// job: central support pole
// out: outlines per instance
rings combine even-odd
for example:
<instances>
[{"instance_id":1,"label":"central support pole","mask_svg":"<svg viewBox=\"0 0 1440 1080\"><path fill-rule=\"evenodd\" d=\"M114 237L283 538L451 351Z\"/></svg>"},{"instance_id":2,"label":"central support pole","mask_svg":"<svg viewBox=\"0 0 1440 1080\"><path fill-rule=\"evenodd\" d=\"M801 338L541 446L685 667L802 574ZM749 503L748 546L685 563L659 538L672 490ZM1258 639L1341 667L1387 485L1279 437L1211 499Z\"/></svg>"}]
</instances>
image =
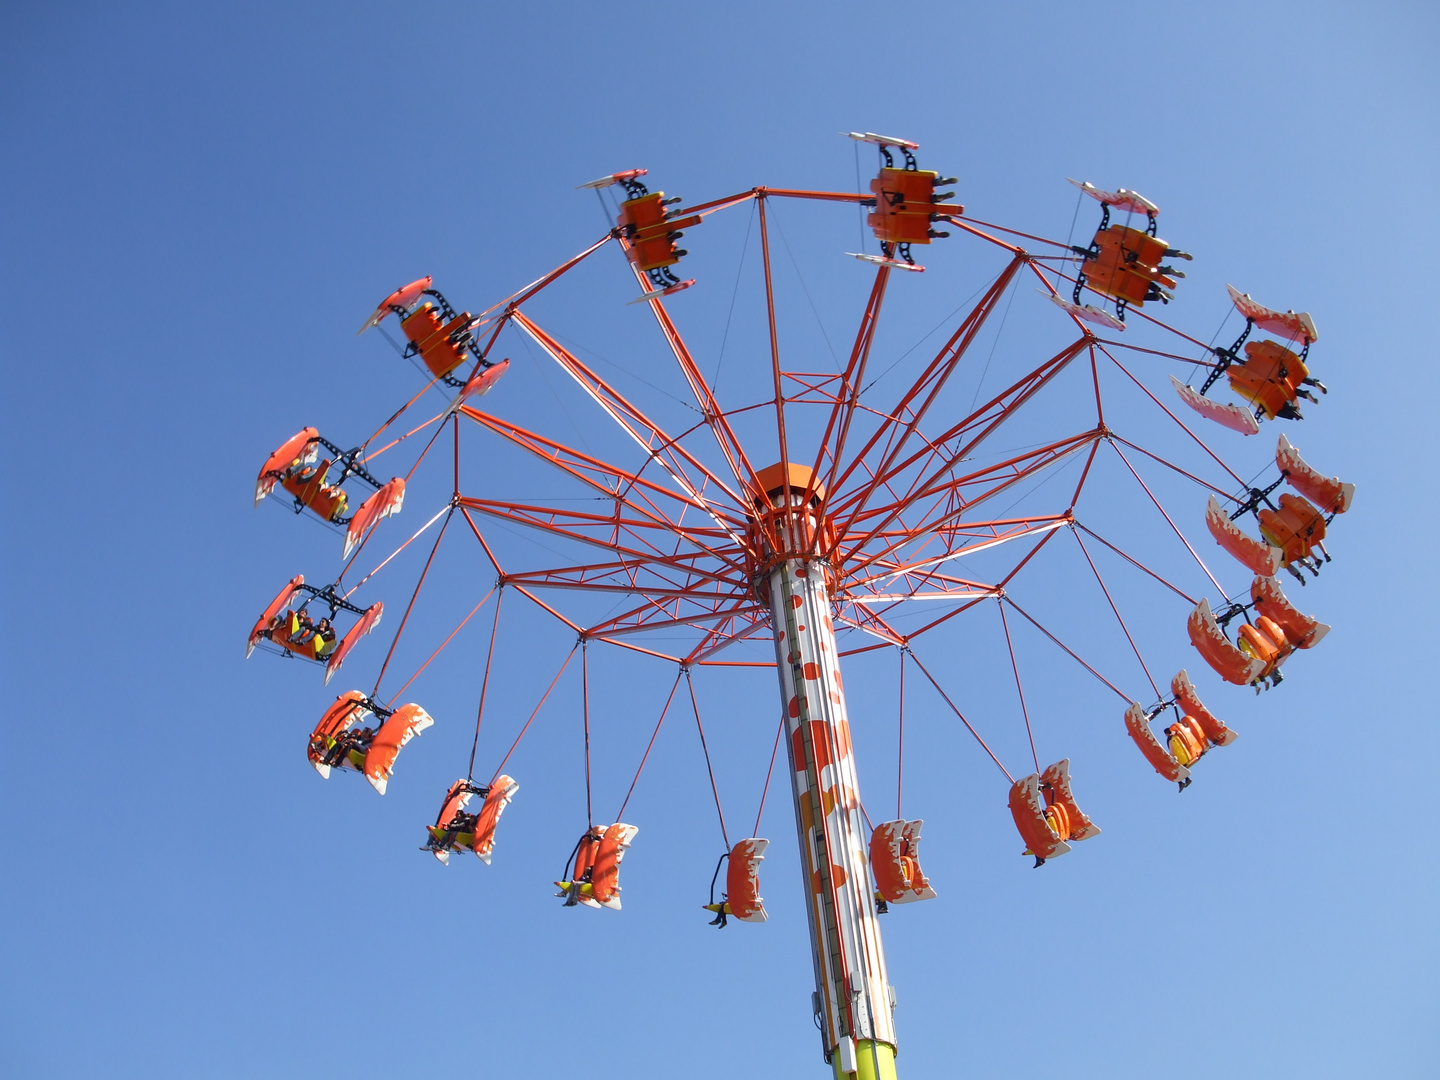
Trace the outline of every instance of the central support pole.
<instances>
[{"instance_id":1,"label":"central support pole","mask_svg":"<svg viewBox=\"0 0 1440 1080\"><path fill-rule=\"evenodd\" d=\"M768 578L781 695L787 721L787 740L817 990L812 1001L821 1031L825 1056L840 1079L894 1080L896 1041L893 1022L894 997L888 982L868 863L868 834L861 816L858 784L832 621L827 563L818 558L789 557L775 563Z\"/></svg>"}]
</instances>

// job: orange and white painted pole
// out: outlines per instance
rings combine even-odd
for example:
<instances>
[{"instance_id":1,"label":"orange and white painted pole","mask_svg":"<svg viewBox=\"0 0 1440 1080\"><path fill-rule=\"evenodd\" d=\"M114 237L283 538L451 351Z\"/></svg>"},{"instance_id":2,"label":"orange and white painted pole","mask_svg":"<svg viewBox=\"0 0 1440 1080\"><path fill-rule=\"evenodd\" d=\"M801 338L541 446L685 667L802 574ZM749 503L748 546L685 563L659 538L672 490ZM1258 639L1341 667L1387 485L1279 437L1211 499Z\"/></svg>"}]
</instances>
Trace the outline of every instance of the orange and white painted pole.
<instances>
[{"instance_id":1,"label":"orange and white painted pole","mask_svg":"<svg viewBox=\"0 0 1440 1080\"><path fill-rule=\"evenodd\" d=\"M894 997L888 981L867 856L869 837L862 818L856 769L831 615L829 565L814 553L815 540L823 533L811 515L794 507L789 514L775 505L779 492L772 493L771 537L778 540L778 560L768 568L768 597L771 608L782 699L787 719L787 744L815 973L814 1008L822 1034L824 1052L838 1079L893 1080L895 1073Z\"/></svg>"}]
</instances>

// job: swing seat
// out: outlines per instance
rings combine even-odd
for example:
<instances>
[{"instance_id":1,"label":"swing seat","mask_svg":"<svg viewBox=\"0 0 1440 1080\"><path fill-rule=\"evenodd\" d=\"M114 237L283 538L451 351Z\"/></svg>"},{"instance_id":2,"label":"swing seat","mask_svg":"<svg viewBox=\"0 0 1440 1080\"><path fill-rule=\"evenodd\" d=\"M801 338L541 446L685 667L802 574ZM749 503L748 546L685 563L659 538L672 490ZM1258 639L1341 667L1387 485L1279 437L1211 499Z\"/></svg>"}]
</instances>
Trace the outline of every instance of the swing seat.
<instances>
[{"instance_id":1,"label":"swing seat","mask_svg":"<svg viewBox=\"0 0 1440 1080\"><path fill-rule=\"evenodd\" d=\"M700 224L702 219L698 214L683 218L672 218L664 208L664 192L657 191L622 202L617 223L629 246L628 258L641 272L675 265L683 254L675 244L681 230Z\"/></svg>"},{"instance_id":2,"label":"swing seat","mask_svg":"<svg viewBox=\"0 0 1440 1080\"><path fill-rule=\"evenodd\" d=\"M313 463L318 455L318 428L306 427L284 443L268 457L258 474L255 497L256 507L274 488L275 484L291 471Z\"/></svg>"},{"instance_id":3,"label":"swing seat","mask_svg":"<svg viewBox=\"0 0 1440 1080\"><path fill-rule=\"evenodd\" d=\"M1260 530L1265 539L1283 552L1283 566L1309 557L1315 547L1326 538L1326 525L1323 514L1312 504L1301 496L1285 493L1279 497L1280 509L1261 509L1258 514ZM1273 576L1273 572L1267 575L1256 567L1255 572L1261 576Z\"/></svg>"},{"instance_id":4,"label":"swing seat","mask_svg":"<svg viewBox=\"0 0 1440 1080\"><path fill-rule=\"evenodd\" d=\"M1208 498L1206 513L1206 523L1212 536L1220 546L1253 573L1267 576L1275 574L1282 566L1284 555L1280 547L1254 539L1242 531L1232 520L1213 495Z\"/></svg>"},{"instance_id":5,"label":"swing seat","mask_svg":"<svg viewBox=\"0 0 1440 1080\"><path fill-rule=\"evenodd\" d=\"M255 624L248 639L246 657L249 657L260 640L269 636L269 632L280 611L285 608L289 601L300 587L304 585L305 578L302 573L291 579L270 603Z\"/></svg>"},{"instance_id":6,"label":"swing seat","mask_svg":"<svg viewBox=\"0 0 1440 1080\"><path fill-rule=\"evenodd\" d=\"M1209 743L1199 725L1194 719L1187 716L1165 729L1170 755L1180 764L1188 768L1193 766L1209 750Z\"/></svg>"},{"instance_id":7,"label":"swing seat","mask_svg":"<svg viewBox=\"0 0 1440 1080\"><path fill-rule=\"evenodd\" d=\"M1091 253L1086 256L1082 268L1089 288L1112 299L1121 300L1138 309L1150 298L1152 285L1171 291L1178 284L1176 280L1160 272L1159 263L1168 249L1167 243L1139 230L1119 225L1111 225L1095 233Z\"/></svg>"},{"instance_id":8,"label":"swing seat","mask_svg":"<svg viewBox=\"0 0 1440 1080\"><path fill-rule=\"evenodd\" d=\"M1245 655L1260 661L1263 666L1255 681L1266 679L1275 673L1294 648L1278 625L1264 616L1257 616L1254 623L1243 624L1237 634L1237 647Z\"/></svg>"},{"instance_id":9,"label":"swing seat","mask_svg":"<svg viewBox=\"0 0 1440 1080\"><path fill-rule=\"evenodd\" d=\"M1248 294L1243 294L1227 284L1226 288L1238 312L1261 329L1285 338L1296 339L1308 344L1318 341L1318 334L1311 316L1307 313L1297 313L1292 310L1282 313L1268 308L1253 301Z\"/></svg>"},{"instance_id":10,"label":"swing seat","mask_svg":"<svg viewBox=\"0 0 1440 1080\"><path fill-rule=\"evenodd\" d=\"M406 704L398 708L384 721L365 754L362 772L373 788L382 796L386 793L388 781L393 772L394 764L402 748L413 738L432 725L434 721L425 710L416 704Z\"/></svg>"},{"instance_id":11,"label":"swing seat","mask_svg":"<svg viewBox=\"0 0 1440 1080\"><path fill-rule=\"evenodd\" d=\"M485 864L490 864L494 846L495 832L500 816L518 791L519 784L507 775L500 775L491 783L478 817L470 847Z\"/></svg>"},{"instance_id":12,"label":"swing seat","mask_svg":"<svg viewBox=\"0 0 1440 1080\"><path fill-rule=\"evenodd\" d=\"M1200 701L1186 671L1182 669L1172 680L1171 687L1172 693L1183 714L1196 721L1209 742L1219 746L1229 746L1238 738L1238 734L1213 715Z\"/></svg>"},{"instance_id":13,"label":"swing seat","mask_svg":"<svg viewBox=\"0 0 1440 1080\"><path fill-rule=\"evenodd\" d=\"M1022 854L1035 856L1037 867L1047 860L1069 852L1071 848L1067 841L1069 834L1068 812L1063 808L1054 813L1048 813L1041 794L1039 774L1032 774L1015 782L1011 787L1008 800L1012 816L1026 846Z\"/></svg>"},{"instance_id":14,"label":"swing seat","mask_svg":"<svg viewBox=\"0 0 1440 1080\"><path fill-rule=\"evenodd\" d=\"M1189 769L1175 759L1155 737L1144 709L1137 703L1133 703L1126 709L1125 720L1127 731L1146 759L1161 776L1172 781L1182 783L1189 779Z\"/></svg>"},{"instance_id":15,"label":"swing seat","mask_svg":"<svg viewBox=\"0 0 1440 1080\"><path fill-rule=\"evenodd\" d=\"M348 495L338 487L326 483L326 476L331 464L329 459L318 461L308 479L303 479L298 471L285 474L280 481L281 486L292 495L300 504L316 513L322 520L333 522L344 517L348 507Z\"/></svg>"},{"instance_id":16,"label":"swing seat","mask_svg":"<svg viewBox=\"0 0 1440 1080\"><path fill-rule=\"evenodd\" d=\"M1047 814L1058 809L1067 823L1066 838L1071 841L1082 841L1099 835L1101 831L1078 806L1074 798L1069 773L1069 759L1064 759L1046 768L1040 776L1041 791L1047 804Z\"/></svg>"},{"instance_id":17,"label":"swing seat","mask_svg":"<svg viewBox=\"0 0 1440 1080\"><path fill-rule=\"evenodd\" d=\"M1187 386L1171 375L1170 380L1179 396L1189 407L1202 416L1231 430L1247 436L1257 434L1259 430L1259 423L1251 412L1237 405L1218 402L1204 396Z\"/></svg>"},{"instance_id":18,"label":"swing seat","mask_svg":"<svg viewBox=\"0 0 1440 1080\"><path fill-rule=\"evenodd\" d=\"M270 625L260 636L267 638L274 644L286 651L304 659L324 662L325 657L331 654L335 644L335 635L332 627L328 633L322 633L311 624L312 632L300 639L294 635L306 625L301 621L302 609L287 609L272 618Z\"/></svg>"},{"instance_id":19,"label":"swing seat","mask_svg":"<svg viewBox=\"0 0 1440 1080\"><path fill-rule=\"evenodd\" d=\"M1326 514L1341 514L1347 512L1352 503L1355 487L1353 483L1343 483L1337 478L1327 478L1307 464L1285 437L1281 435L1277 444L1276 463L1284 474L1287 483Z\"/></svg>"},{"instance_id":20,"label":"swing seat","mask_svg":"<svg viewBox=\"0 0 1440 1080\"><path fill-rule=\"evenodd\" d=\"M730 851L727 862L726 893L722 903L704 905L705 909L716 912L718 916L731 917L743 922L762 923L768 920L763 898L759 896L758 865L763 859L769 843L768 839L748 838L737 842Z\"/></svg>"},{"instance_id":21,"label":"swing seat","mask_svg":"<svg viewBox=\"0 0 1440 1080\"><path fill-rule=\"evenodd\" d=\"M401 511L405 493L405 480L397 476L375 492L362 503L348 524L342 558L348 559L354 549L382 519Z\"/></svg>"},{"instance_id":22,"label":"swing seat","mask_svg":"<svg viewBox=\"0 0 1440 1080\"><path fill-rule=\"evenodd\" d=\"M963 207L936 199L935 188L940 175L933 171L886 167L881 169L878 177L870 181L870 189L875 197L875 207L866 220L879 241L891 244L929 244L932 216L948 216L963 212Z\"/></svg>"},{"instance_id":23,"label":"swing seat","mask_svg":"<svg viewBox=\"0 0 1440 1080\"><path fill-rule=\"evenodd\" d=\"M1230 385L1237 394L1260 408L1269 419L1273 419L1289 406L1296 406L1299 391L1310 372L1297 354L1272 340L1248 341L1244 347L1247 359L1242 363L1234 363L1226 370Z\"/></svg>"},{"instance_id":24,"label":"swing seat","mask_svg":"<svg viewBox=\"0 0 1440 1080\"><path fill-rule=\"evenodd\" d=\"M562 891L559 895L566 898L565 906L583 905L588 907L621 910L618 879L620 865L639 828L621 822L602 828L594 827L585 834L578 846L572 879L555 883Z\"/></svg>"},{"instance_id":25,"label":"swing seat","mask_svg":"<svg viewBox=\"0 0 1440 1080\"><path fill-rule=\"evenodd\" d=\"M468 355L465 346L456 339L468 329L474 318L467 312L462 312L448 322L443 322L439 308L426 301L401 322L401 329L414 347L433 376L438 379L447 375L462 363Z\"/></svg>"},{"instance_id":26,"label":"swing seat","mask_svg":"<svg viewBox=\"0 0 1440 1080\"><path fill-rule=\"evenodd\" d=\"M448 789L435 824L427 829L430 839L426 847L439 862L448 865L451 848L456 844L469 846L473 838L473 831L455 827L457 818L466 808L473 794L469 780L461 777Z\"/></svg>"},{"instance_id":27,"label":"swing seat","mask_svg":"<svg viewBox=\"0 0 1440 1080\"><path fill-rule=\"evenodd\" d=\"M377 325L396 308L407 309L432 286L432 277L425 276L399 288L384 299L357 332L358 335Z\"/></svg>"},{"instance_id":28,"label":"swing seat","mask_svg":"<svg viewBox=\"0 0 1440 1080\"><path fill-rule=\"evenodd\" d=\"M383 602L377 602L366 609L359 621L349 631L330 655L326 663L325 683L327 684L340 667L344 660L362 637L371 632L379 622L383 613Z\"/></svg>"},{"instance_id":29,"label":"swing seat","mask_svg":"<svg viewBox=\"0 0 1440 1080\"><path fill-rule=\"evenodd\" d=\"M364 721L372 715L367 697L361 691L353 690L340 696L326 711L310 736L307 746L307 759L323 779L330 779L332 766L324 759L343 733L358 725L363 725Z\"/></svg>"},{"instance_id":30,"label":"swing seat","mask_svg":"<svg viewBox=\"0 0 1440 1080\"><path fill-rule=\"evenodd\" d=\"M1187 631L1192 644L1211 667L1225 680L1236 685L1249 685L1261 677L1266 665L1263 661L1245 653L1228 639L1219 625L1207 601L1202 599L1187 619Z\"/></svg>"},{"instance_id":31,"label":"swing seat","mask_svg":"<svg viewBox=\"0 0 1440 1080\"><path fill-rule=\"evenodd\" d=\"M908 821L899 819L879 824L872 833L869 850L871 868L875 881L877 897L887 903L907 903L936 897L936 893L920 867L918 852L923 819Z\"/></svg>"},{"instance_id":32,"label":"swing seat","mask_svg":"<svg viewBox=\"0 0 1440 1080\"><path fill-rule=\"evenodd\" d=\"M1300 649L1309 649L1319 643L1329 631L1329 626L1299 612L1286 598L1277 580L1273 577L1257 577L1252 582L1251 596L1256 609L1266 619L1276 625L1290 646Z\"/></svg>"}]
</instances>

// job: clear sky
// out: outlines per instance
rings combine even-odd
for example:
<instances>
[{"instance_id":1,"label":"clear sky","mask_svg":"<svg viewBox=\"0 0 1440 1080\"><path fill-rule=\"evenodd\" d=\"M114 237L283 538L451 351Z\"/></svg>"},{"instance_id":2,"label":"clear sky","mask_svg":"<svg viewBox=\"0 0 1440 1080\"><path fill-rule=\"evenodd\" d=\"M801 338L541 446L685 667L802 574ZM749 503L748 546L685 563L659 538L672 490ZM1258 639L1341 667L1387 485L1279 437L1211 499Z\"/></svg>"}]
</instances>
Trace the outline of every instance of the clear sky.
<instances>
[{"instance_id":1,"label":"clear sky","mask_svg":"<svg viewBox=\"0 0 1440 1080\"><path fill-rule=\"evenodd\" d=\"M1437 230L1437 10L1426 4L858 4L506 5L439 1L423 4L9 4L0 49L3 408L3 684L10 709L0 782L0 1073L13 1078L514 1075L586 1070L637 1076L825 1076L809 1018L810 966L783 769L765 806L767 925L708 929L701 910L720 840L691 718L668 721L626 816L642 830L625 867L623 913L561 910L548 885L584 823L576 683L568 676L509 770L522 782L491 867L463 858L444 869L416 850L446 785L465 769L485 626L480 618L411 692L438 720L405 754L383 800L352 774L321 782L303 761L302 740L333 693L299 665L242 656L240 639L279 584L297 570L318 581L338 566L338 538L250 497L256 467L285 436L309 423L358 441L420 384L378 336L352 333L383 293L426 272L462 305L482 309L598 238L605 224L581 181L635 165L691 202L765 184L851 189L858 159L840 130L870 129L916 138L974 216L1064 238L1077 205L1066 176L1137 189L1162 205L1162 234L1198 257L1167 316L1205 340L1225 316L1224 282L1314 315L1322 333L1311 363L1331 394L1288 434L1320 468L1357 482L1356 508L1334 526L1333 564L1295 600L1335 629L1262 700L1205 676L1204 694L1243 737L1205 760L1183 798L1148 770L1122 732L1118 703L1035 635L1018 642L1044 756L1070 756L1079 795L1105 833L1036 873L1020 855L1000 776L933 697L914 691L907 714L905 814L926 819L924 863L941 896L884 920L903 1076L990 1077L1042 1070L1072 1077L1434 1077L1440 1050L1434 839L1435 655L1433 276ZM770 672L695 675L732 833L750 828L776 709ZM597 801L617 806L673 677L673 667L613 656L593 655ZM990 625L919 647L1013 769L1029 758ZM568 632L515 606L479 751L486 776L572 643ZM862 242L853 217L780 211L830 339L852 334L865 271L837 254ZM631 351L624 267L611 258L544 313L571 338L635 380L658 353ZM864 793L874 818L894 799L894 655L847 668ZM700 284L671 304L714 365L746 228L743 213L687 236ZM1092 579L1062 562L1041 570L1027 594L1137 686ZM597 440L597 422L516 339L513 372L487 402ZM926 252L924 280L886 347L897 353L985 277L955 240ZM491 573L471 550L446 551L410 670L489 586ZM1185 608L1129 583L1119 589L1160 669L1201 668L1179 631ZM1104 490L1096 508L1111 534L1161 558L1154 520ZM724 376L739 386L756 365L754 289L740 295ZM1003 367L1055 313L1019 300L994 362ZM530 481L476 442L475 485L500 492ZM444 499L421 481L385 538L408 537ZM375 580L393 632L418 564ZM389 632L358 649L345 674L368 686ZM792 281L795 349L824 349ZM1236 460L1260 470L1274 427L1251 445L1217 435Z\"/></svg>"}]
</instances>

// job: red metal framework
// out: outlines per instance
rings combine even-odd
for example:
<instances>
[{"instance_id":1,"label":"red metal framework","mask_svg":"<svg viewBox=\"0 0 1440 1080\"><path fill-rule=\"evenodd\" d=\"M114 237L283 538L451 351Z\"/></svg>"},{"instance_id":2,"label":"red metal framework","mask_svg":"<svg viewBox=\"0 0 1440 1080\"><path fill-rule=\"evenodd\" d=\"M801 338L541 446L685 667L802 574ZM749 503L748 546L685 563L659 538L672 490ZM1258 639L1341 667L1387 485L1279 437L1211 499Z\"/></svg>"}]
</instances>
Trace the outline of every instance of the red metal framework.
<instances>
[{"instance_id":1,"label":"red metal framework","mask_svg":"<svg viewBox=\"0 0 1440 1080\"><path fill-rule=\"evenodd\" d=\"M611 245L631 251L619 228L471 322L478 372L510 333L600 410L626 452L594 451L509 419L504 383L486 408L462 392L440 413L361 458L362 463L430 429L411 476L450 428L454 478L449 501L399 548L441 523L380 671L383 678L444 537L468 534L478 542L501 590L516 591L576 634L585 672L590 644L603 643L675 663L682 675L697 666L778 666L792 717L839 740L827 750L788 742L798 808L820 788L823 758L852 769L838 667L818 676L803 671L793 608L802 609L821 650L833 645L841 656L893 647L901 651L901 679L912 642L988 600L996 604L1037 775L1040 768L1008 615L1017 614L1131 706L1133 697L1010 596L1013 581L1062 533L1069 532L1156 701L1167 697L1093 555L1100 549L1182 600L1175 621L1199 601L1177 581L1083 517L1079 507L1102 454L1129 478L1223 599L1225 590L1137 466L1160 466L1200 490L1239 504L1249 485L1121 359L1126 352L1158 365L1211 365L1208 345L1133 307L1130 341L1104 335L1060 291L1076 280L1068 244L965 217L958 206L948 218L972 263L993 264L993 275L943 324L944 339L896 391L871 369L895 269L921 269L879 257L848 350L831 371L787 366L772 257L775 200L865 203L861 194L759 187L674 211L689 227L725 210L749 209L758 225L768 394L724 405L668 308L687 281L660 288L635 259L628 263L667 353L689 394L679 425L630 400L537 315L538 302L573 280L570 273ZM1064 342L1036 348L998 390L959 408L954 379L998 333L1021 288L1061 302L1045 309ZM461 468L461 429L534 458L589 501L547 496L498 497L485 469ZM812 911L812 930L854 900L838 939L865 941L854 959L877 988L887 986L868 893L843 898L838 887ZM883 1004L867 999L871 1019L856 1019L823 956L816 982L838 1001L827 1024L827 1057L844 1043L894 1046ZM1154 408L1152 418L1199 463L1186 466L1153 446L1106 413L1111 381ZM1002 438L1066 372L1076 372L1063 408L1044 413L1019 447ZM485 533L489 522L536 536L522 564L500 557ZM1018 783L917 656L920 671L1012 783ZM726 655L734 645L774 639L777 661ZM570 602L577 593L615 604L598 619ZM408 679L402 693L487 601L483 599ZM1074 486L1043 488L1061 465L1079 463ZM365 443L367 449L424 396L422 390ZM818 678L830 700L806 703L806 681ZM827 844L853 832L853 822L838 822ZM395 557L396 551L345 593L347 597ZM808 567L820 571L822 587L805 581Z\"/></svg>"}]
</instances>

